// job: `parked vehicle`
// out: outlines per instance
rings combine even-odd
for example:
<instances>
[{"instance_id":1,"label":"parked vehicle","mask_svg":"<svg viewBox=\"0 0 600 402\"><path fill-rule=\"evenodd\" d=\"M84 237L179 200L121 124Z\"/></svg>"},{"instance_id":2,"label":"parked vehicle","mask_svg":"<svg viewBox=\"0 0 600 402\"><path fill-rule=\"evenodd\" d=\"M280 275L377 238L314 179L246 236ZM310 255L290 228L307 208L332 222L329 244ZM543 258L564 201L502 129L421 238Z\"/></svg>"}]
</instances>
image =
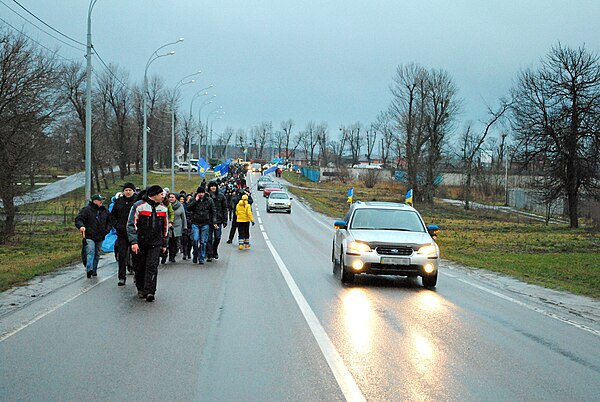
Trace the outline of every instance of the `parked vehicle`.
<instances>
[{"instance_id":1,"label":"parked vehicle","mask_svg":"<svg viewBox=\"0 0 600 402\"><path fill-rule=\"evenodd\" d=\"M440 229L434 225L426 227L418 211L406 204L383 202L358 202L353 204L343 220L339 220L334 223L336 230L333 240L331 256L334 274L339 274L342 283L352 283L358 274L381 275L397 275L409 277L420 276L424 287L436 287L440 254L439 248L434 239Z\"/></svg>"},{"instance_id":2,"label":"parked vehicle","mask_svg":"<svg viewBox=\"0 0 600 402\"><path fill-rule=\"evenodd\" d=\"M177 167L178 171L183 172L187 172L190 168L190 163L186 161L187 162L180 162ZM192 163L191 168L191 172L197 172L198 168L197 167L197 160L196 163Z\"/></svg>"}]
</instances>

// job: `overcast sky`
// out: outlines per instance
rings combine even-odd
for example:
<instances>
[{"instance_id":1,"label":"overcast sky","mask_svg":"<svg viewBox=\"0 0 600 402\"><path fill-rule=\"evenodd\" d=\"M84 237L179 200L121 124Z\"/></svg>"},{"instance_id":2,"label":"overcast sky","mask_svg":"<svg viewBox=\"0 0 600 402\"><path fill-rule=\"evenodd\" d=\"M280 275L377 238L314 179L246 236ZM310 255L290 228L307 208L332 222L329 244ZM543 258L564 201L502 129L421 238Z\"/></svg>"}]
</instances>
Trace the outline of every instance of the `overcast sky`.
<instances>
[{"instance_id":1,"label":"overcast sky","mask_svg":"<svg viewBox=\"0 0 600 402\"><path fill-rule=\"evenodd\" d=\"M223 119L214 121L214 128L219 131L225 127L246 128L264 121L272 121L276 130L282 120L294 119L298 131L309 121L327 122L331 133L337 132L340 125L372 123L380 111L386 109L391 99L389 87L398 65L416 62L426 67L446 70L455 81L464 104L458 126L462 127L464 122L485 119L486 105L496 105L499 97L506 96L520 69L536 66L557 42L574 47L585 45L588 50L596 52L600 49L600 0L559 1L555 0L456 0L452 1L352 0L289 1L285 0L212 0L98 0L93 11L92 26L94 46L105 61L115 63L130 73L130 82L141 83L147 60L156 48L182 36L185 41L169 48L176 51L176 55L155 60L148 71L163 77L168 85L174 86L183 77L201 69L197 84L183 86L184 110L188 110L191 97L198 89L214 84L215 103L202 109L203 117L220 105L226 113ZM18 0L20 4L51 26L85 44L88 0ZM0 16L50 48L60 47L59 54L68 58L83 57L86 51L73 49L44 34L8 9L7 5L33 21L13 0L0 0ZM96 58L93 66L97 70L103 68Z\"/></svg>"}]
</instances>

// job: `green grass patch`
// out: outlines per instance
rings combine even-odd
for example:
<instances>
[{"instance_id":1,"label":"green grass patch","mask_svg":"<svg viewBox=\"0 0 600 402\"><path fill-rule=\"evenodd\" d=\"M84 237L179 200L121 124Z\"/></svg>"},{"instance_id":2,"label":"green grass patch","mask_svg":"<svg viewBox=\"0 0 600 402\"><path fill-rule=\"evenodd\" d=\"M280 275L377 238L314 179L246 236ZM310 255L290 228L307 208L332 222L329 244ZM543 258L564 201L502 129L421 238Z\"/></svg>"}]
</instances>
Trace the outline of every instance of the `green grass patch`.
<instances>
[{"instance_id":1,"label":"green grass patch","mask_svg":"<svg viewBox=\"0 0 600 402\"><path fill-rule=\"evenodd\" d=\"M3 244L0 248L0 292L11 287L25 282L38 275L50 272L80 260L81 256L81 237L73 225L67 225L45 222L38 222L35 226L33 231L28 231L28 225L21 224L17 226L17 235L7 244Z\"/></svg>"},{"instance_id":2,"label":"green grass patch","mask_svg":"<svg viewBox=\"0 0 600 402\"><path fill-rule=\"evenodd\" d=\"M439 224L441 231L438 240L443 258L468 266L507 274L529 283L588 296L600 299L600 233L592 228L584 226L578 229L571 229L566 225L547 225L516 215L489 210L468 210L436 202L434 205L416 205L427 224ZM344 183L335 182L313 183L293 173L285 172L284 177L290 182L303 188L290 187L289 191L308 202L313 209L334 219L341 219L348 210L347 190L354 186L354 200L370 200L403 202L406 188L395 182L380 183L372 189L368 189L359 181Z\"/></svg>"}]
</instances>

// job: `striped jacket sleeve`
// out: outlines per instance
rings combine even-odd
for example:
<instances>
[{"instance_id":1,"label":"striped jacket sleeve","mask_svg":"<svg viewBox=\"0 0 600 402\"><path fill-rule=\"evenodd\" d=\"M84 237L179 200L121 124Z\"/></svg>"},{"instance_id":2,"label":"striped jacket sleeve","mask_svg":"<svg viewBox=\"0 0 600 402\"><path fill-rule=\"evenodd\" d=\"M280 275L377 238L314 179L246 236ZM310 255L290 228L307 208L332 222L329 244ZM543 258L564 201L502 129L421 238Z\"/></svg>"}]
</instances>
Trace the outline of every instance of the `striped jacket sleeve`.
<instances>
[{"instance_id":1,"label":"striped jacket sleeve","mask_svg":"<svg viewBox=\"0 0 600 402\"><path fill-rule=\"evenodd\" d=\"M139 207L145 202L141 200L134 204L130 211L129 217L128 218L126 230L130 244L138 244L137 227L137 223L139 216Z\"/></svg>"}]
</instances>

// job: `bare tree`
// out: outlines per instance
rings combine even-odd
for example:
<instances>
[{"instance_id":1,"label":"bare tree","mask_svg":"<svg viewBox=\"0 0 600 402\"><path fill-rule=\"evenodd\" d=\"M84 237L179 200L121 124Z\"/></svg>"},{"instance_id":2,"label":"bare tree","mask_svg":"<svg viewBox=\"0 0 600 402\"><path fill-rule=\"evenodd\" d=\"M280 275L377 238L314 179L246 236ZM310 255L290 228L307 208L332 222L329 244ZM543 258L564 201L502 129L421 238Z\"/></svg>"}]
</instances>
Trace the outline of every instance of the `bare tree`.
<instances>
[{"instance_id":1,"label":"bare tree","mask_svg":"<svg viewBox=\"0 0 600 402\"><path fill-rule=\"evenodd\" d=\"M235 135L235 139L234 142L235 146L239 147L242 151L243 152L245 151L244 155L248 154L247 153L246 144L247 144L246 135L246 130L242 128L240 128L236 131Z\"/></svg>"},{"instance_id":2,"label":"bare tree","mask_svg":"<svg viewBox=\"0 0 600 402\"><path fill-rule=\"evenodd\" d=\"M460 102L457 98L457 90L455 85L448 73L442 70L433 70L428 75L427 98L427 105L425 121L425 125L427 140L426 172L424 186L424 198L427 203L433 203L435 188L435 180L439 172L439 162L441 161L443 149L448 135L453 128L453 122L460 109Z\"/></svg>"},{"instance_id":3,"label":"bare tree","mask_svg":"<svg viewBox=\"0 0 600 402\"><path fill-rule=\"evenodd\" d=\"M381 151L381 157L384 167L387 167L389 158L390 158L392 147L396 139L394 134L393 125L389 111L381 111L372 126L375 131L380 135L381 139L380 145Z\"/></svg>"},{"instance_id":4,"label":"bare tree","mask_svg":"<svg viewBox=\"0 0 600 402\"><path fill-rule=\"evenodd\" d=\"M347 140L349 145L353 164L359 164L360 160L361 151L363 143L363 138L361 135L361 123L357 122L348 128L347 136Z\"/></svg>"},{"instance_id":5,"label":"bare tree","mask_svg":"<svg viewBox=\"0 0 600 402\"><path fill-rule=\"evenodd\" d=\"M283 132L285 152L285 158L289 160L290 154L290 144L292 140L292 132L294 124L294 121L291 119L287 119L289 120L282 121L280 127Z\"/></svg>"},{"instance_id":6,"label":"bare tree","mask_svg":"<svg viewBox=\"0 0 600 402\"><path fill-rule=\"evenodd\" d=\"M299 137L301 141L301 145L306 155L309 160L309 165L312 166L314 165L315 150L319 142L317 126L313 121L309 121L306 125L305 129L299 133Z\"/></svg>"},{"instance_id":7,"label":"bare tree","mask_svg":"<svg viewBox=\"0 0 600 402\"><path fill-rule=\"evenodd\" d=\"M330 146L335 157L335 163L338 168L343 165L343 156L348 140L348 130L343 126L339 128L340 134L339 140L331 142Z\"/></svg>"},{"instance_id":8,"label":"bare tree","mask_svg":"<svg viewBox=\"0 0 600 402\"><path fill-rule=\"evenodd\" d=\"M483 130L479 133L475 133L471 124L467 125L465 132L461 135L462 153L462 158L464 166L465 180L463 194L465 205L465 209L470 209L471 194L473 173L474 173L476 157L479 155L481 148L489 134L492 127L500 120L510 107L511 104L505 100L501 100L501 104L497 110L488 110L490 117L485 124Z\"/></svg>"},{"instance_id":9,"label":"bare tree","mask_svg":"<svg viewBox=\"0 0 600 402\"><path fill-rule=\"evenodd\" d=\"M329 151L328 144L329 140L328 135L328 126L326 122L323 122L316 127L317 133L317 139L320 153L319 162L320 165L325 166L329 163L329 154L328 149Z\"/></svg>"},{"instance_id":10,"label":"bare tree","mask_svg":"<svg viewBox=\"0 0 600 402\"><path fill-rule=\"evenodd\" d=\"M231 127L227 126L224 130L220 135L218 140L218 144L223 147L223 151L222 156L226 158L228 155L226 151L229 144L235 133L235 130Z\"/></svg>"},{"instance_id":11,"label":"bare tree","mask_svg":"<svg viewBox=\"0 0 600 402\"><path fill-rule=\"evenodd\" d=\"M251 140L254 146L258 159L263 159L263 155L265 146L267 142L270 138L272 130L272 123L264 121L258 126L253 127L251 131Z\"/></svg>"},{"instance_id":12,"label":"bare tree","mask_svg":"<svg viewBox=\"0 0 600 402\"><path fill-rule=\"evenodd\" d=\"M38 167L36 161L40 160L46 144L46 131L63 104L58 91L59 85L58 76L60 70L54 56L38 50L34 46L24 35L0 30L0 159L5 167L0 170L0 198L3 204L5 219L0 225L0 243L4 243L14 234L16 223L15 218L17 210L14 201L15 197L25 191L27 187L17 185L27 175L32 175Z\"/></svg>"},{"instance_id":13,"label":"bare tree","mask_svg":"<svg viewBox=\"0 0 600 402\"><path fill-rule=\"evenodd\" d=\"M367 150L365 155L367 159L368 164L370 165L371 163L372 156L375 146L377 142L377 131L372 125L371 128L366 130L365 135L365 139Z\"/></svg>"},{"instance_id":14,"label":"bare tree","mask_svg":"<svg viewBox=\"0 0 600 402\"><path fill-rule=\"evenodd\" d=\"M100 76L99 81L100 94L103 97L104 103L109 105L112 111L114 124L110 124L109 132L112 134L113 142L120 172L120 178L123 179L128 172L128 164L131 152L130 134L128 130L128 120L130 116L131 100L131 95L129 89L126 85L128 74L122 71L119 71L118 67L111 64L109 67L110 71L104 73Z\"/></svg>"},{"instance_id":15,"label":"bare tree","mask_svg":"<svg viewBox=\"0 0 600 402\"><path fill-rule=\"evenodd\" d=\"M411 64L398 67L390 89L393 95L390 110L400 134L407 167L408 188L412 188L419 195L418 184L419 165L421 161L423 149L428 139L425 123L425 118L427 103L428 71L416 64ZM399 154L402 149L398 149Z\"/></svg>"},{"instance_id":16,"label":"bare tree","mask_svg":"<svg viewBox=\"0 0 600 402\"><path fill-rule=\"evenodd\" d=\"M513 91L516 101L513 108L514 128L517 135L517 142L522 145L519 149L519 157L529 163L540 159L544 164L547 175L542 185L546 198L550 200L564 194L567 199L570 224L572 228L578 227L578 208L580 193L582 188L598 195L600 179L600 164L598 151L600 147L600 60L597 53L590 53L583 46L575 50L559 44L550 51L537 70L530 69L521 73Z\"/></svg>"}]
</instances>

